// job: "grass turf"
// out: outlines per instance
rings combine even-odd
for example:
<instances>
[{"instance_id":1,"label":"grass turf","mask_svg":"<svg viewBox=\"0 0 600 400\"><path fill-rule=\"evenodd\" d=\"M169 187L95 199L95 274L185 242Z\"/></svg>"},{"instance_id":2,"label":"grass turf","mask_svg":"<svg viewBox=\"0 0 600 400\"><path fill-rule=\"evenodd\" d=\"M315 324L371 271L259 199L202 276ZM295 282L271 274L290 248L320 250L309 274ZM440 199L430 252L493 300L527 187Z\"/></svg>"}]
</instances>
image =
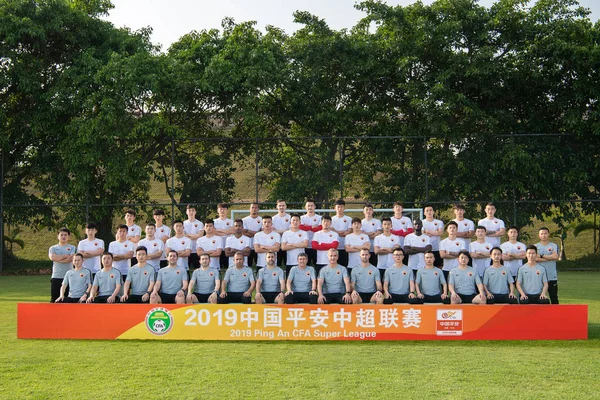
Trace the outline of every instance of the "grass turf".
<instances>
[{"instance_id":1,"label":"grass turf","mask_svg":"<svg viewBox=\"0 0 600 400\"><path fill-rule=\"evenodd\" d=\"M49 277L0 276L0 372L0 398L124 398L245 398L393 398L404 397L460 399L495 398L551 399L556 398L596 398L600 389L600 294L597 281L600 275L594 272L562 272L559 281L561 303L585 303L589 305L589 341L419 342L181 342L38 340L16 340L16 302L48 301Z\"/></svg>"}]
</instances>

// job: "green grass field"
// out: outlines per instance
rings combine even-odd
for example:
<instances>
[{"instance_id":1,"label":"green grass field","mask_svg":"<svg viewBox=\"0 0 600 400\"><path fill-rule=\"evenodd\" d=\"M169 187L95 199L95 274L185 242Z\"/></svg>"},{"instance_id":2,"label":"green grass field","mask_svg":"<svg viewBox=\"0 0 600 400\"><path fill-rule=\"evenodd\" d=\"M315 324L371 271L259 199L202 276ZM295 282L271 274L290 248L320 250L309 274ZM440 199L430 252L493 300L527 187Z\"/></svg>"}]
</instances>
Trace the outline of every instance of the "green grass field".
<instances>
[{"instance_id":1,"label":"green grass field","mask_svg":"<svg viewBox=\"0 0 600 400\"><path fill-rule=\"evenodd\" d=\"M16 302L47 301L49 296L49 276L0 276L0 398L95 398L191 398L253 399L272 398L305 399L375 398L462 399L553 399L598 398L600 391L600 294L598 288L599 272L562 272L559 281L561 303L589 304L589 341L459 342L217 342L91 341L57 340L16 340Z\"/></svg>"}]
</instances>

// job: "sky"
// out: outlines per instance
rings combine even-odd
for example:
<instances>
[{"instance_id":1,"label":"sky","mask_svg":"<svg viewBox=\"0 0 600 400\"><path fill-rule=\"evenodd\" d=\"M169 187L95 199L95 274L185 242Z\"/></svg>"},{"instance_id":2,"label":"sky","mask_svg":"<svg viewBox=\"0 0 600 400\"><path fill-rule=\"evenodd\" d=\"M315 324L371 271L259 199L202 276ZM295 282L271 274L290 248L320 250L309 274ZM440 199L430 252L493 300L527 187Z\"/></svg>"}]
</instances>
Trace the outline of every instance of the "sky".
<instances>
[{"instance_id":1,"label":"sky","mask_svg":"<svg viewBox=\"0 0 600 400\"><path fill-rule=\"evenodd\" d=\"M226 17L232 17L236 22L257 21L257 28L263 30L265 26L272 25L281 28L287 33L292 33L302 26L293 22L293 12L297 10L307 11L325 20L332 29L352 28L365 14L353 8L356 0L218 0L112 0L115 7L106 18L118 27L126 26L133 30L149 26L153 28L152 43L162 45L162 50L166 51L171 44L190 31L216 28L221 30L221 21ZM579 4L592 10L591 21L597 21L600 17L600 0L579 0ZM415 0L388 0L384 2L391 5L410 5ZM480 0L480 5L488 7L493 4L494 0ZM423 0L423 4L430 4L433 0Z\"/></svg>"}]
</instances>

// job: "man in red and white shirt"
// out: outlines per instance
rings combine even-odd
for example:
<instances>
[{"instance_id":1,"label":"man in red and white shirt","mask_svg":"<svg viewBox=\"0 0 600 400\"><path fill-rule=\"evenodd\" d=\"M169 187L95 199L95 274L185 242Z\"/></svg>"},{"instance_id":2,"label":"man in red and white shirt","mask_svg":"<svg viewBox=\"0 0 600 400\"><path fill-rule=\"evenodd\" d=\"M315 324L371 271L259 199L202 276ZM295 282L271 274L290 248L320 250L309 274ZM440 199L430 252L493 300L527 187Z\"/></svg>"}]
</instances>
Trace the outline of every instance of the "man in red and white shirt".
<instances>
[{"instance_id":1,"label":"man in red and white shirt","mask_svg":"<svg viewBox=\"0 0 600 400\"><path fill-rule=\"evenodd\" d=\"M224 252L228 260L228 264L225 270L230 267L235 265L234 257L237 252L241 253L244 257L243 265L248 266L248 257L251 251L250 240L247 236L243 235L243 221L240 219L236 219L233 224L234 234L228 237L227 238ZM224 269L221 263L221 269Z\"/></svg>"},{"instance_id":2,"label":"man in red and white shirt","mask_svg":"<svg viewBox=\"0 0 600 400\"><path fill-rule=\"evenodd\" d=\"M257 268L262 268L267 265L266 256L267 253L272 252L276 255L280 248L281 236L276 232L273 229L271 216L266 216L262 218L262 230L255 234L253 243L254 249L257 255L257 262L256 264ZM275 265L277 265L277 259L275 256Z\"/></svg>"},{"instance_id":3,"label":"man in red and white shirt","mask_svg":"<svg viewBox=\"0 0 600 400\"><path fill-rule=\"evenodd\" d=\"M382 280L386 269L394 265L393 251L397 249L401 249L400 241L399 237L391 233L392 223L391 218L385 216L382 220L382 225L383 233L377 236L374 241L374 246L375 252L378 256L377 268L379 269Z\"/></svg>"},{"instance_id":4,"label":"man in red and white shirt","mask_svg":"<svg viewBox=\"0 0 600 400\"><path fill-rule=\"evenodd\" d=\"M204 229L206 234L204 236L197 239L196 249L198 260L201 254L208 254L210 258L210 266L218 275L220 268L220 256L222 252L222 239L214 234L214 224L212 220L209 219L204 221Z\"/></svg>"},{"instance_id":5,"label":"man in red and white shirt","mask_svg":"<svg viewBox=\"0 0 600 400\"><path fill-rule=\"evenodd\" d=\"M362 261L360 255L361 250L366 249L370 251L371 247L371 242L368 235L364 232L363 223L360 219L356 217L352 219L352 226L353 232L345 237L345 249L348 254L348 264L347 268L350 275L351 269L361 265Z\"/></svg>"},{"instance_id":6,"label":"man in red and white shirt","mask_svg":"<svg viewBox=\"0 0 600 400\"><path fill-rule=\"evenodd\" d=\"M361 222L362 232L368 236L371 244L370 252L371 254L369 262L374 265L377 263L377 258L374 252L373 242L376 236L382 233L382 228L380 219L373 218L373 207L371 203L366 203L363 209L363 214L365 217ZM357 254L357 257L352 264L356 263L360 263L360 258ZM349 260L349 268L352 268Z\"/></svg>"},{"instance_id":7,"label":"man in red and white shirt","mask_svg":"<svg viewBox=\"0 0 600 400\"><path fill-rule=\"evenodd\" d=\"M248 266L250 267L257 262L257 255L254 249L254 235L262 229L262 219L259 215L259 203L253 202L250 206L250 215L243 218L243 225L244 229L243 234L250 238L251 252L248 258Z\"/></svg>"},{"instance_id":8,"label":"man in red and white shirt","mask_svg":"<svg viewBox=\"0 0 600 400\"><path fill-rule=\"evenodd\" d=\"M286 252L286 258L285 262L286 268L286 276L288 276L292 267L298 265L298 256L305 253L305 250L309 244L307 232L299 228L300 224L300 216L297 214L293 214L290 219L291 224L290 229L284 232L281 238L281 249Z\"/></svg>"},{"instance_id":9,"label":"man in red and white shirt","mask_svg":"<svg viewBox=\"0 0 600 400\"><path fill-rule=\"evenodd\" d=\"M345 268L348 264L348 255L344 249L345 242L345 238L348 234L352 233L351 221L352 219L344 214L345 208L345 201L342 199L337 199L334 206L336 213L336 215L332 217L332 230L338 234L339 238L338 251L339 256L338 260L338 264L343 265Z\"/></svg>"},{"instance_id":10,"label":"man in red and white shirt","mask_svg":"<svg viewBox=\"0 0 600 400\"><path fill-rule=\"evenodd\" d=\"M396 201L393 206L394 215L391 219L392 224L391 233L399 237L400 239L400 245L403 246L404 244L404 238L408 235L414 232L414 229L410 218L403 216L403 203L399 201Z\"/></svg>"},{"instance_id":11,"label":"man in red and white shirt","mask_svg":"<svg viewBox=\"0 0 600 400\"><path fill-rule=\"evenodd\" d=\"M307 199L305 203L305 208L307 213L301 216L299 228L307 233L309 244L308 248L306 249L306 253L308 257L308 264L316 265L316 250L312 248L312 242L315 232L322 230L321 221L322 217L315 213L316 206L313 199Z\"/></svg>"},{"instance_id":12,"label":"man in red and white shirt","mask_svg":"<svg viewBox=\"0 0 600 400\"><path fill-rule=\"evenodd\" d=\"M218 203L217 208L218 218L213 220L213 225L215 229L215 235L220 237L222 241L222 247L226 249L227 239L229 236L234 234L234 223L231 219L227 218L227 213L230 206L226 203ZM233 265L233 261L229 262L228 256L226 256L225 252L222 252L220 258L220 266L221 270L225 270L231 265ZM247 255L244 260L244 265L247 265Z\"/></svg>"},{"instance_id":13,"label":"man in red and white shirt","mask_svg":"<svg viewBox=\"0 0 600 400\"><path fill-rule=\"evenodd\" d=\"M327 216L323 216L321 221L322 229L314 234L312 242L312 248L316 250L316 266L315 268L317 275L322 267L326 266L329 262L328 255L328 249L337 249L339 244L339 237L337 233L331 230L331 217Z\"/></svg>"}]
</instances>

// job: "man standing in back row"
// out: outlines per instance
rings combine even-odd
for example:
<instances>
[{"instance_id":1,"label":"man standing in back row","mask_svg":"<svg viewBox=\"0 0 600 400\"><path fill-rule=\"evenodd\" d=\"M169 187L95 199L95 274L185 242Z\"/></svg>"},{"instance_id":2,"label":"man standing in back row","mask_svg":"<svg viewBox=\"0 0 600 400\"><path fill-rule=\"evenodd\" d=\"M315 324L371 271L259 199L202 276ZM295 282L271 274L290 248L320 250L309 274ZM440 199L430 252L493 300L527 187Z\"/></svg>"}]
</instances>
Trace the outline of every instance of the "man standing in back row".
<instances>
[{"instance_id":1,"label":"man standing in back row","mask_svg":"<svg viewBox=\"0 0 600 400\"><path fill-rule=\"evenodd\" d=\"M500 246L501 238L505 233L505 226L504 221L495 217L496 208L494 203L489 202L485 208L486 218L479 220L478 226L484 226L486 229L486 241L490 243L493 247Z\"/></svg>"},{"instance_id":2,"label":"man standing in back row","mask_svg":"<svg viewBox=\"0 0 600 400\"><path fill-rule=\"evenodd\" d=\"M535 245L538 252L538 256L536 260L546 271L548 282L548 294L552 305L553 304L559 304L558 294L557 271L556 262L559 258L557 245L549 240L549 230L545 226L539 229L538 234L540 241Z\"/></svg>"}]
</instances>

